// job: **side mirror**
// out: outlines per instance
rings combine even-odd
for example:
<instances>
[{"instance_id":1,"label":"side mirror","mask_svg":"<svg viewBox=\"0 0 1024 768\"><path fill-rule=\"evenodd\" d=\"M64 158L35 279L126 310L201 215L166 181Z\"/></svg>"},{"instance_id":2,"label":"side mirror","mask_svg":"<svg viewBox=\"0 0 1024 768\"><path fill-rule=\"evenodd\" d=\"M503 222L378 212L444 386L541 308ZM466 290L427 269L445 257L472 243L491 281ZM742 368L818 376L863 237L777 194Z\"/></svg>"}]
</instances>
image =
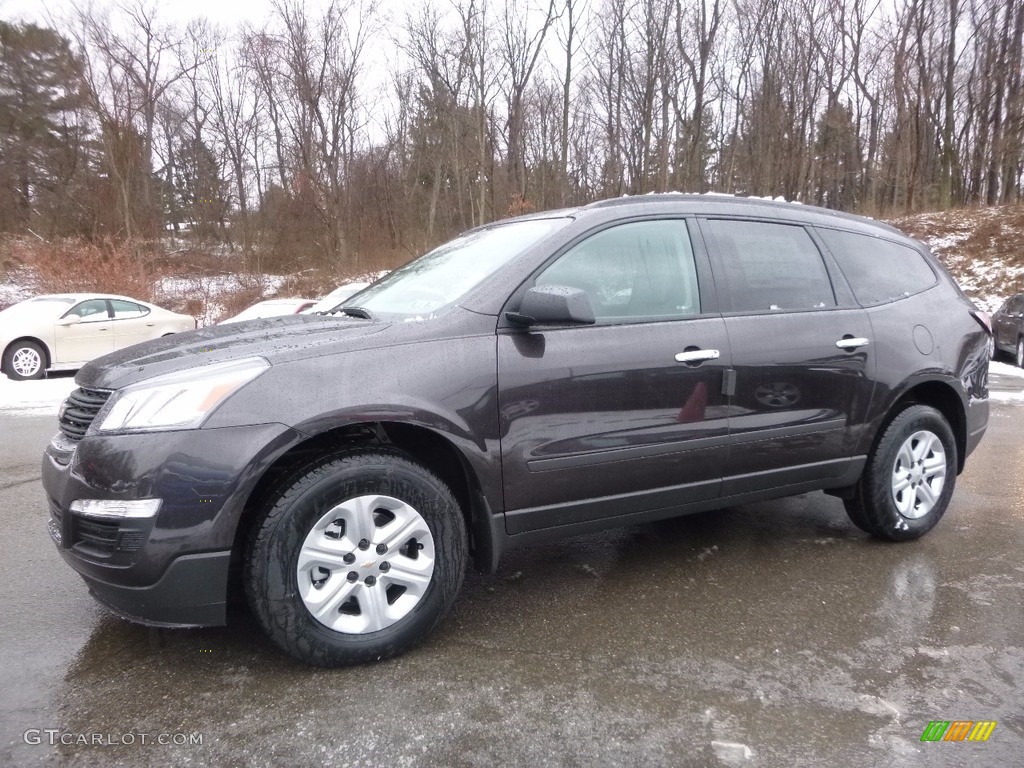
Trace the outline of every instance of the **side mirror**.
<instances>
[{"instance_id":1,"label":"side mirror","mask_svg":"<svg viewBox=\"0 0 1024 768\"><path fill-rule=\"evenodd\" d=\"M81 316L77 315L70 315L59 320L57 324L61 326L68 326L77 324L82 322Z\"/></svg>"},{"instance_id":2,"label":"side mirror","mask_svg":"<svg viewBox=\"0 0 1024 768\"><path fill-rule=\"evenodd\" d=\"M573 324L594 324L596 319L588 296L583 290L566 286L552 285L543 285L530 288L525 294L518 311L505 313L506 319L519 326Z\"/></svg>"}]
</instances>

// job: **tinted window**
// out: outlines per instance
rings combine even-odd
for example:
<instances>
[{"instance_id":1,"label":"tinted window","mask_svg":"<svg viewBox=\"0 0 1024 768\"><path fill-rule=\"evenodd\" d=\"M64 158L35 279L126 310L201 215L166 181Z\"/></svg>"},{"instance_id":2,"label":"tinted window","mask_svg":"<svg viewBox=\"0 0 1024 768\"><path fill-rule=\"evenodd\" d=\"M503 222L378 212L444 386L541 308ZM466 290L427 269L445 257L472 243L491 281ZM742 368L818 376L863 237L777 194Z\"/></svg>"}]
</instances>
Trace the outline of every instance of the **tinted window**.
<instances>
[{"instance_id":1,"label":"tinted window","mask_svg":"<svg viewBox=\"0 0 1024 768\"><path fill-rule=\"evenodd\" d=\"M937 279L922 254L912 248L875 237L847 232L823 229L818 231L847 279L859 303L864 306L876 305L917 293L935 284Z\"/></svg>"},{"instance_id":2,"label":"tinted window","mask_svg":"<svg viewBox=\"0 0 1024 768\"><path fill-rule=\"evenodd\" d=\"M110 301L114 314L115 319L119 319L140 317L148 313L148 309L136 303L123 300L112 299Z\"/></svg>"},{"instance_id":3,"label":"tinted window","mask_svg":"<svg viewBox=\"0 0 1024 768\"><path fill-rule=\"evenodd\" d=\"M822 258L809 234L802 227L782 224L711 219L708 223L714 239L714 249L722 266L716 269L716 282L720 282L719 296L724 311L741 312L781 311L831 307L836 305L833 289Z\"/></svg>"},{"instance_id":4,"label":"tinted window","mask_svg":"<svg viewBox=\"0 0 1024 768\"><path fill-rule=\"evenodd\" d=\"M598 320L685 317L700 314L700 304L694 259L685 222L675 220L629 223L599 232L569 250L537 278L537 285L562 285L579 288L587 293Z\"/></svg>"},{"instance_id":5,"label":"tinted window","mask_svg":"<svg viewBox=\"0 0 1024 768\"><path fill-rule=\"evenodd\" d=\"M105 299L93 299L84 301L78 304L66 313L66 316L76 315L80 316L83 320L100 320L109 318Z\"/></svg>"}]
</instances>

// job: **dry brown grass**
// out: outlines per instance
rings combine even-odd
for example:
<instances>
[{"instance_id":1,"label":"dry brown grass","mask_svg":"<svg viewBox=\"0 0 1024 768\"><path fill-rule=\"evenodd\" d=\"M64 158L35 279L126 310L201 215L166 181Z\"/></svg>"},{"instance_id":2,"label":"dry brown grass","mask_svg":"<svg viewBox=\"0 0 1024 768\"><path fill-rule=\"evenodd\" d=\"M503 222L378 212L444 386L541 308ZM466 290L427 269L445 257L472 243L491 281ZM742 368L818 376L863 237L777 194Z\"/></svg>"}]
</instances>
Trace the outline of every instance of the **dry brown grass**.
<instances>
[{"instance_id":1,"label":"dry brown grass","mask_svg":"<svg viewBox=\"0 0 1024 768\"><path fill-rule=\"evenodd\" d=\"M160 276L153 255L140 243L131 241L119 242L108 240L97 242L69 239L47 242L22 238L11 245L13 258L31 269L32 289L40 293L102 292L123 295L149 301L153 299L156 282Z\"/></svg>"},{"instance_id":2,"label":"dry brown grass","mask_svg":"<svg viewBox=\"0 0 1024 768\"><path fill-rule=\"evenodd\" d=\"M281 297L291 297L316 299L326 294L342 283L348 281L344 279L335 282L336 278L330 273L312 269L285 276L277 292Z\"/></svg>"}]
</instances>

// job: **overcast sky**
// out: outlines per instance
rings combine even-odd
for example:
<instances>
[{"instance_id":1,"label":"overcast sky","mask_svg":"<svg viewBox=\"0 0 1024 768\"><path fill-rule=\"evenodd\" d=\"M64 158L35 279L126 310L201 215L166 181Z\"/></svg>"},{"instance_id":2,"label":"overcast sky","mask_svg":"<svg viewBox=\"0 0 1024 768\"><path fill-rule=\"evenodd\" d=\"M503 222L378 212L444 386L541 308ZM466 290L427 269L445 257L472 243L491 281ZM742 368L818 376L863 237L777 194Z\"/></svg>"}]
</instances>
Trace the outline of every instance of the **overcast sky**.
<instances>
[{"instance_id":1,"label":"overcast sky","mask_svg":"<svg viewBox=\"0 0 1024 768\"><path fill-rule=\"evenodd\" d=\"M166 0L154 2L149 3L159 8L159 16L169 21L186 22L196 17L205 16L214 23L231 28L241 19L257 24L268 16L271 4L270 0ZM71 13L85 3L72 0L0 0L0 18L7 20L23 20L46 24L48 12L58 19ZM98 8L110 7L110 2L95 2ZM310 0L309 7L316 7L320 3Z\"/></svg>"}]
</instances>

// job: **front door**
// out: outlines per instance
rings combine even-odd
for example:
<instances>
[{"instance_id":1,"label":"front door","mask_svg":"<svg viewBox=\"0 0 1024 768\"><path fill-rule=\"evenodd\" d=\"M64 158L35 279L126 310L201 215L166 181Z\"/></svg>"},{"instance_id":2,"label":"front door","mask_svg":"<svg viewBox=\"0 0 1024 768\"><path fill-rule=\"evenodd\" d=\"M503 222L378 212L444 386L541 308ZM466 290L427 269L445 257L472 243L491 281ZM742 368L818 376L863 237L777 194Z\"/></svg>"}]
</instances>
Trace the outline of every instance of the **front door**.
<instances>
[{"instance_id":1,"label":"front door","mask_svg":"<svg viewBox=\"0 0 1024 768\"><path fill-rule=\"evenodd\" d=\"M113 351L114 347L113 335L106 299L89 299L79 302L63 315L62 320L75 316L82 319L74 324L64 324L59 320L54 329L57 364L84 363Z\"/></svg>"},{"instance_id":2,"label":"front door","mask_svg":"<svg viewBox=\"0 0 1024 768\"><path fill-rule=\"evenodd\" d=\"M596 325L500 330L497 343L500 428L507 530L512 533L618 517L717 497L727 449L728 417L722 379L730 354L723 319L707 311L707 266L694 253L685 220L658 220L622 224L595 233L567 251L536 277L536 284L566 285L586 290L597 317Z\"/></svg>"}]
</instances>

